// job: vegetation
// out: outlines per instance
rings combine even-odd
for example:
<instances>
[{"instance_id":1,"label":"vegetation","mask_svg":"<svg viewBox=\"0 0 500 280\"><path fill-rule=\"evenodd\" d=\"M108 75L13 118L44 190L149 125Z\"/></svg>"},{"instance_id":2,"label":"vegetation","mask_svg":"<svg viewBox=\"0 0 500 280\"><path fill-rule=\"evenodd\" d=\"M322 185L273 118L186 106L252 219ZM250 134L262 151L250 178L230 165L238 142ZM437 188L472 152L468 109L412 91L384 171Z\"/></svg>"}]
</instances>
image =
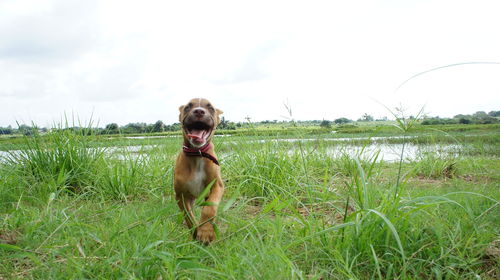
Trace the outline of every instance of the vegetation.
<instances>
[{"instance_id":1,"label":"vegetation","mask_svg":"<svg viewBox=\"0 0 500 280\"><path fill-rule=\"evenodd\" d=\"M192 240L173 199L172 183L173 161L181 143L180 137L146 138L102 137L100 129L60 127L20 138L1 140L9 152L0 156L0 278L31 278L54 279L92 278L105 279L125 278L154 279L387 279L499 279L499 245L498 241L500 214L498 209L500 194L498 125L441 125L439 131L404 119L394 127L373 125L332 127L327 130L296 124L283 128L252 128L232 130L232 136L215 139L226 184L226 192L220 210L217 242L207 247ZM404 143L400 161L382 161L383 156L377 149L370 150L373 141L385 144ZM415 156L405 157L412 145L419 145ZM359 138L400 135L405 138ZM331 141L331 137L348 138L342 141Z\"/></svg>"},{"instance_id":2,"label":"vegetation","mask_svg":"<svg viewBox=\"0 0 500 280\"><path fill-rule=\"evenodd\" d=\"M344 117L338 118L333 121L323 119L323 120L298 121L294 120L281 121L273 120L268 120L257 122L251 122L249 118L247 123L227 121L223 116L218 130L236 131L234 130L274 129L279 132L290 127L304 127L330 129L335 125L339 128L351 127L376 126L392 125L394 121L390 122L387 117L375 120L373 116L366 113L355 122L352 120ZM181 127L179 123L167 125L160 120L153 124L139 123L131 123L121 126L115 123L106 124L104 128L94 128L94 133L106 135L129 134L149 134L175 132L180 132ZM496 124L500 123L500 111L491 111L487 113L479 111L471 115L457 115L452 118L428 117L423 117L422 125L484 124ZM20 124L17 129L11 126L5 127L0 127L0 135L31 135L36 132L41 133L49 132L49 128L40 128L34 125ZM64 128L75 131L82 131L80 126L73 124L73 126ZM410 116L409 120L416 117Z\"/></svg>"},{"instance_id":3,"label":"vegetation","mask_svg":"<svg viewBox=\"0 0 500 280\"><path fill-rule=\"evenodd\" d=\"M499 117L500 115L500 111L492 111L488 113L482 111L478 111L472 115L465 115L461 114L457 115L452 118L447 118L431 117L425 118L422 122L423 125L429 125L452 124L489 124L500 123Z\"/></svg>"}]
</instances>

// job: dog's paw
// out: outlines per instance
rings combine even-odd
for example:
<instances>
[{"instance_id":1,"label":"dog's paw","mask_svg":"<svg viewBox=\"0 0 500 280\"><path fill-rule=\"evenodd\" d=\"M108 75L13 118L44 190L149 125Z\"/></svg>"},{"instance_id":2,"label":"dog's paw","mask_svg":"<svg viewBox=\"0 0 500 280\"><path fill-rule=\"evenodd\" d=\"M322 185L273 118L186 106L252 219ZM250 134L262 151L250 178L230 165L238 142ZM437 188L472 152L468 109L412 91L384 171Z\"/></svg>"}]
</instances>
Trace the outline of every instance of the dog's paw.
<instances>
[{"instance_id":1,"label":"dog's paw","mask_svg":"<svg viewBox=\"0 0 500 280\"><path fill-rule=\"evenodd\" d=\"M210 243L215 240L215 234L213 225L210 223L206 223L196 229L196 239L206 245Z\"/></svg>"}]
</instances>

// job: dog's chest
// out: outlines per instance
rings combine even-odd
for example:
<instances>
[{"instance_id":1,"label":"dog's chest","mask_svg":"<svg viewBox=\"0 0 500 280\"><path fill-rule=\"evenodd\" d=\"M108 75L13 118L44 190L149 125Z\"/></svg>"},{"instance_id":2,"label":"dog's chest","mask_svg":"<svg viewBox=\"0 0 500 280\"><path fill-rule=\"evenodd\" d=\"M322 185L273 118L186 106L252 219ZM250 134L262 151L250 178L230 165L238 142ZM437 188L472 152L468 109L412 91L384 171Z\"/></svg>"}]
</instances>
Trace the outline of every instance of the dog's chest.
<instances>
[{"instance_id":1,"label":"dog's chest","mask_svg":"<svg viewBox=\"0 0 500 280\"><path fill-rule=\"evenodd\" d=\"M206 178L205 167L205 161L201 158L196 158L195 163L195 165L192 171L191 181L187 182L187 187L189 191L193 196L198 197L201 193L205 187L204 183Z\"/></svg>"}]
</instances>

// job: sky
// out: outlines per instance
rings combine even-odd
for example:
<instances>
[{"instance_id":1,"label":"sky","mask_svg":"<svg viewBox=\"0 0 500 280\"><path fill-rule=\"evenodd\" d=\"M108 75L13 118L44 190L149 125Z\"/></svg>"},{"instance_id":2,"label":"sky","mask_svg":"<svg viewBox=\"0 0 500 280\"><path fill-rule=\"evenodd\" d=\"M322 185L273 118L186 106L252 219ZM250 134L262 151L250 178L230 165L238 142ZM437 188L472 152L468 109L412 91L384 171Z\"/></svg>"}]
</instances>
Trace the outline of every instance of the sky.
<instances>
[{"instance_id":1,"label":"sky","mask_svg":"<svg viewBox=\"0 0 500 280\"><path fill-rule=\"evenodd\" d=\"M423 106L426 115L447 117L483 111L500 110L500 1L423 0L337 1L235 1L188 1L0 0L0 126L30 123L49 127L66 117L86 124L91 120L100 127L110 123L154 122L161 120L167 124L178 122L178 107L194 97L207 97L231 121L285 120L290 117L284 103L291 108L292 118L298 120L332 120L342 117L356 119L366 112L377 118L390 115L388 108L403 107L407 115L417 114ZM399 86L413 75L438 67L467 62L487 62L446 67L420 75Z\"/></svg>"}]
</instances>

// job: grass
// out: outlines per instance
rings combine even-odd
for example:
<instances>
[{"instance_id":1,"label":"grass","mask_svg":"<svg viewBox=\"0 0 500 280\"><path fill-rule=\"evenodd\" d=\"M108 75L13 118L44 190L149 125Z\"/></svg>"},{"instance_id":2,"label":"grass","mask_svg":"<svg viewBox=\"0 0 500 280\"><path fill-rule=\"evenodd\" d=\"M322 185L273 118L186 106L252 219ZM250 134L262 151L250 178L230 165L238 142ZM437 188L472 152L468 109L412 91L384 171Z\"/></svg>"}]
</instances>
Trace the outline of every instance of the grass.
<instances>
[{"instance_id":1,"label":"grass","mask_svg":"<svg viewBox=\"0 0 500 280\"><path fill-rule=\"evenodd\" d=\"M414 165L414 169L413 171L414 175L429 179L448 178L452 178L456 176L457 168L456 170L457 158L446 154L441 154L434 152L426 152L419 155L417 159L413 161Z\"/></svg>"},{"instance_id":2,"label":"grass","mask_svg":"<svg viewBox=\"0 0 500 280\"><path fill-rule=\"evenodd\" d=\"M181 143L180 138L138 139L107 139L91 135L83 137L64 130L47 135L23 138L13 145L21 149L0 165L0 278L72 279L77 278L113 279L117 278L144 279L427 279L496 279L499 275L499 178L500 161L493 151L498 151L498 132L486 129L491 148L481 150L475 139L463 138L465 131L432 138L435 144L451 142L460 147L459 153L448 154L443 151L426 150L410 160L385 163L377 153L366 153L362 148L355 153L346 152L348 143L329 141L318 135L314 141L305 141L306 133L299 134L297 141L271 141L281 136L234 136L215 139L217 150L221 156L223 177L226 181L226 192L220 209L217 241L207 248L192 240L173 199L172 182L173 161ZM403 129L398 135L413 136L422 133ZM337 155L330 153L335 146ZM366 136L379 136L371 132Z\"/></svg>"}]
</instances>

